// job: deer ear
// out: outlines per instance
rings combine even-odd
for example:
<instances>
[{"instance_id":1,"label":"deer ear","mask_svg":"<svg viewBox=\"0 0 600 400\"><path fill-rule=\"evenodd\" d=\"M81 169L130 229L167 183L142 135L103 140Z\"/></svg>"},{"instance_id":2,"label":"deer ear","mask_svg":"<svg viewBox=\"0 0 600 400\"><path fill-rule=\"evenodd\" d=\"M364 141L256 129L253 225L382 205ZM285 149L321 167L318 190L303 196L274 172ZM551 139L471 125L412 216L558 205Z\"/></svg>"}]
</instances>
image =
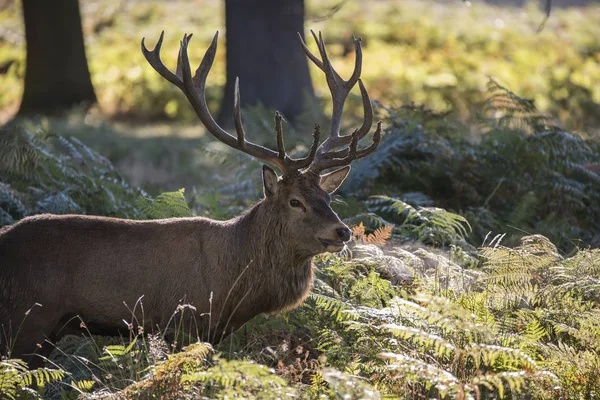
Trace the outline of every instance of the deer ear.
<instances>
[{"instance_id":1,"label":"deer ear","mask_svg":"<svg viewBox=\"0 0 600 400\"><path fill-rule=\"evenodd\" d=\"M263 186L265 198L271 196L276 193L278 178L276 172L267 165L263 165Z\"/></svg>"},{"instance_id":2,"label":"deer ear","mask_svg":"<svg viewBox=\"0 0 600 400\"><path fill-rule=\"evenodd\" d=\"M349 165L329 173L320 176L320 187L327 192L331 194L337 190L341 185L349 174L351 168Z\"/></svg>"}]
</instances>

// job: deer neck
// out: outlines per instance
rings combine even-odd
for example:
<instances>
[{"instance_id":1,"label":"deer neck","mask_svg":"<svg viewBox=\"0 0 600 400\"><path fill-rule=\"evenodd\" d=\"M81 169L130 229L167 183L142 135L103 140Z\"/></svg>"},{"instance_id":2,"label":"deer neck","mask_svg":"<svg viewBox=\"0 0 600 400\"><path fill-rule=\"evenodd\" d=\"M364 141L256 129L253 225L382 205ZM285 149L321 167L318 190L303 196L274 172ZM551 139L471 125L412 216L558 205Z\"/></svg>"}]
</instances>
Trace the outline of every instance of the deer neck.
<instances>
[{"instance_id":1,"label":"deer neck","mask_svg":"<svg viewBox=\"0 0 600 400\"><path fill-rule=\"evenodd\" d=\"M240 249L239 258L236 263L243 280L247 282L252 282L252 290L247 293L239 293L245 296L249 304L253 303L268 304L271 312L292 307L296 305L305 298L312 284L312 255L302 254L290 244L294 243L292 232L287 230L281 219L277 217L270 206L263 200L255 205L249 212L239 217L234 225L237 232L233 235L236 242L235 249Z\"/></svg>"},{"instance_id":2,"label":"deer neck","mask_svg":"<svg viewBox=\"0 0 600 400\"><path fill-rule=\"evenodd\" d=\"M238 230L243 231L238 237L243 237L246 245L250 251L248 255L256 263L264 265L272 265L278 270L287 270L294 265L303 264L311 261L313 255L303 254L293 246L294 240L293 231L289 230L282 221L283 219L277 216L270 205L264 200L255 205L250 211L240 217L237 222Z\"/></svg>"}]
</instances>

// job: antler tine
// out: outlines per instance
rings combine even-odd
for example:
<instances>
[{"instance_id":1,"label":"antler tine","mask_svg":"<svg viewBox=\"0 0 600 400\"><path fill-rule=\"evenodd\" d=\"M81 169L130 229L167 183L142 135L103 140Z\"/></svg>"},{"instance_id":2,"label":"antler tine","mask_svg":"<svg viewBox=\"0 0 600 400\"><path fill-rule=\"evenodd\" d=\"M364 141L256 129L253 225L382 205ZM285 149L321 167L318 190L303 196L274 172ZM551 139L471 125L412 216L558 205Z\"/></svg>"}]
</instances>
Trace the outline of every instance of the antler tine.
<instances>
[{"instance_id":1,"label":"antler tine","mask_svg":"<svg viewBox=\"0 0 600 400\"><path fill-rule=\"evenodd\" d=\"M301 170L310 166L313 162L319 145L320 133L320 126L317 122L313 134L313 142L306 157L297 159L293 159L286 154L283 138L283 128L282 124L283 118L279 112L276 112L275 117L275 122L278 151L278 157L284 165L284 175L297 175Z\"/></svg>"},{"instance_id":2,"label":"antler tine","mask_svg":"<svg viewBox=\"0 0 600 400\"><path fill-rule=\"evenodd\" d=\"M360 87L361 96L363 107L363 123L359 129L359 140L365 137L371 128L373 120L373 109L370 98L366 89L361 79L358 79L359 89Z\"/></svg>"},{"instance_id":3,"label":"antler tine","mask_svg":"<svg viewBox=\"0 0 600 400\"><path fill-rule=\"evenodd\" d=\"M353 73L347 83L347 86L351 89L356 83L359 79L362 71L362 54L361 39L353 36L353 40L355 48L355 65Z\"/></svg>"},{"instance_id":4,"label":"antler tine","mask_svg":"<svg viewBox=\"0 0 600 400\"><path fill-rule=\"evenodd\" d=\"M218 31L214 37L201 62L193 77L192 77L188 53L187 51L190 38L186 34L180 43L179 58L181 61L178 67L182 71L184 87L183 91L201 121L210 133L218 139L233 148L238 148L238 140L224 130L216 123L207 106L205 96L205 91L206 79L214 61L217 45Z\"/></svg>"},{"instance_id":5,"label":"antler tine","mask_svg":"<svg viewBox=\"0 0 600 400\"><path fill-rule=\"evenodd\" d=\"M318 148L320 137L321 132L320 129L320 125L316 122L313 134L313 142L310 149L308 156L305 159L306 164L301 167L305 168L303 167L308 167L314 160Z\"/></svg>"},{"instance_id":6,"label":"antler tine","mask_svg":"<svg viewBox=\"0 0 600 400\"><path fill-rule=\"evenodd\" d=\"M164 78L171 83L183 90L183 83L182 79L172 72L165 66L160 57L160 52L164 36L164 31L162 31L154 49L151 51L146 48L145 43L145 38L142 38L141 45L141 49L143 54L151 66Z\"/></svg>"},{"instance_id":7,"label":"antler tine","mask_svg":"<svg viewBox=\"0 0 600 400\"><path fill-rule=\"evenodd\" d=\"M373 110L369 95L360 77L362 69L362 52L360 38L353 37L356 55L354 70L351 76L347 81L343 80L333 68L326 51L324 41L321 33L317 36L314 31L310 31L317 45L321 59L317 58L314 54L309 51L300 34L299 36L302 46L308 58L324 72L331 92L333 103L332 122L329 136L318 149L315 159L308 169L314 172L318 172L333 167L346 165L355 159L359 159L373 152L379 144L381 136L381 120L378 124L373 139L373 143L368 147L360 151L357 150L359 141L367 135L373 123ZM360 128L354 130L352 134L343 136L339 134L344 105L347 95L358 81L363 105L363 122ZM349 146L339 150L334 149L343 146Z\"/></svg>"},{"instance_id":8,"label":"antler tine","mask_svg":"<svg viewBox=\"0 0 600 400\"><path fill-rule=\"evenodd\" d=\"M241 151L245 149L245 132L243 126L241 117L240 102L241 102L239 84L239 77L236 77L234 89L234 121L237 134L238 138L238 145Z\"/></svg>"},{"instance_id":9,"label":"antler tine","mask_svg":"<svg viewBox=\"0 0 600 400\"><path fill-rule=\"evenodd\" d=\"M185 34L181 42L180 40L180 49L178 53L177 63L175 75L180 79L183 79L183 64L181 48L182 48L182 42L185 42L186 49L187 49L187 45L191 39L192 35L192 34L189 35ZM191 75L191 70L190 73Z\"/></svg>"},{"instance_id":10,"label":"antler tine","mask_svg":"<svg viewBox=\"0 0 600 400\"><path fill-rule=\"evenodd\" d=\"M297 32L299 39L299 40L304 51L308 58L320 69L324 72L325 72L323 63L310 51L306 45L300 32ZM318 44L318 41L313 31L311 29L311 32L313 35Z\"/></svg>"},{"instance_id":11,"label":"antler tine","mask_svg":"<svg viewBox=\"0 0 600 400\"><path fill-rule=\"evenodd\" d=\"M276 110L275 117L275 122L276 134L278 153L278 157L285 162L286 155L284 142L283 139L282 115Z\"/></svg>"},{"instance_id":12,"label":"antler tine","mask_svg":"<svg viewBox=\"0 0 600 400\"><path fill-rule=\"evenodd\" d=\"M184 85L183 91L200 120L211 134L224 143L232 147L237 148L238 140L221 128L215 121L207 107L205 96L205 89L206 79L214 61L217 45L218 31L214 37L201 62L193 77L192 78L188 52L187 53L190 37L186 34L180 44L178 59L178 68L181 72Z\"/></svg>"},{"instance_id":13,"label":"antler tine","mask_svg":"<svg viewBox=\"0 0 600 400\"><path fill-rule=\"evenodd\" d=\"M333 91L339 92L339 88L337 86L339 85L340 81L346 83L341 77L334 69L329 59L321 32L319 31L318 40L314 32L311 31L314 37L317 42L318 48L324 67L324 71L326 75L326 79L331 92L333 97Z\"/></svg>"},{"instance_id":14,"label":"antler tine","mask_svg":"<svg viewBox=\"0 0 600 400\"><path fill-rule=\"evenodd\" d=\"M279 169L285 174L290 172L290 166L285 163L286 157L280 158L279 153L259 145L247 141L241 118L239 82L236 78L234 105L234 121L237 133L237 137L232 136L216 123L209 110L206 102L205 93L206 79L214 61L218 42L218 31L215 35L194 75L192 75L187 49L192 35L185 34L180 44L176 74L169 70L163 63L160 57L160 51L164 36L163 30L153 51L146 49L143 38L141 44L142 52L149 63L160 75L180 89L185 95L199 118L206 128L214 137L232 148L239 150L273 165Z\"/></svg>"},{"instance_id":15,"label":"antler tine","mask_svg":"<svg viewBox=\"0 0 600 400\"><path fill-rule=\"evenodd\" d=\"M362 150L357 154L355 159L359 159L364 157L372 153L377 147L381 139L382 127L382 122L381 120L377 122L377 127L374 133L373 137L373 141L370 146Z\"/></svg>"},{"instance_id":16,"label":"antler tine","mask_svg":"<svg viewBox=\"0 0 600 400\"><path fill-rule=\"evenodd\" d=\"M377 147L381 139L382 121L378 121L376 131L374 132L373 141L367 148L358 151L359 131L355 130L351 135L351 141L348 148L337 152L332 152L326 153L326 157L322 157L317 160L310 166L310 170L317 173L329 168L347 165L353 161L364 157L372 153Z\"/></svg>"},{"instance_id":17,"label":"antler tine","mask_svg":"<svg viewBox=\"0 0 600 400\"><path fill-rule=\"evenodd\" d=\"M332 66L327 54L323 38L320 31L318 35L311 29L311 33L317 45L321 59L315 56L308 48L299 33L300 42L308 58L320 69L325 73L327 82L331 93L333 104L332 118L329 136L323 143L319 149L318 154L323 154L337 147L348 145L352 139L352 135L340 136L340 130L344 104L348 94L358 81L361 88L361 93L363 100L365 119L362 126L359 130L360 138L364 137L371 127L372 121L372 110L368 96L365 89L360 82L360 76L362 69L362 52L360 38L353 37L356 55L354 71L351 76L347 81L341 78ZM347 153L347 149L342 151Z\"/></svg>"},{"instance_id":18,"label":"antler tine","mask_svg":"<svg viewBox=\"0 0 600 400\"><path fill-rule=\"evenodd\" d=\"M304 158L292 160L291 161L298 170L306 168L310 166L313 162L319 146L320 134L321 134L320 130L320 126L317 122L314 127L313 136L313 142L310 148L308 155Z\"/></svg>"}]
</instances>

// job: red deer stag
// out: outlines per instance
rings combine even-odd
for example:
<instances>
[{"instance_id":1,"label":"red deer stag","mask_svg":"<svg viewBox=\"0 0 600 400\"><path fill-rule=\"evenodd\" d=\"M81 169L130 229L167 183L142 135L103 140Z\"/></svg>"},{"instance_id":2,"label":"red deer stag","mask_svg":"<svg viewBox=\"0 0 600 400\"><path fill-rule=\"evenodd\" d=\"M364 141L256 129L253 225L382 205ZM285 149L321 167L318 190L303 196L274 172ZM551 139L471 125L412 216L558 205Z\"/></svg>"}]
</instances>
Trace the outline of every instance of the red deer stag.
<instances>
[{"instance_id":1,"label":"red deer stag","mask_svg":"<svg viewBox=\"0 0 600 400\"><path fill-rule=\"evenodd\" d=\"M239 86L236 81L234 113L236 136L229 134L215 122L208 109L205 98L205 82L216 53L218 32L214 37L196 73L192 76L187 50L191 35L185 35L181 42L176 73L171 72L159 58L164 31L154 49L149 52L142 39L142 52L154 70L184 93L207 130L225 144L271 164L281 172L281 177L268 166L262 167L264 198L245 213L228 221L217 221L201 217L138 221L94 216L70 215L41 215L29 217L0 231L0 319L4 332L19 333L13 343L2 343L3 347L12 347L12 355L21 357L31 352L47 337L55 338L56 330L75 315L81 316L92 332L113 332L126 327L123 321L134 318L122 302L132 305L143 295L143 324L148 329L167 324L181 300L194 305L200 339L216 342L258 314L293 308L300 304L309 292L313 279L312 258L319 253L340 251L351 237L351 232L330 207L330 194L340 186L350 171L349 163L374 151L381 138L381 121L377 125L372 144L360 151L358 143L371 129L373 113L369 97L360 79L362 59L360 41L355 38L356 59L354 72L348 81L342 79L331 66L322 37L313 33L321 58L311 53L300 37L306 55L324 72L333 98L333 113L329 136L320 144L319 124L315 125L312 144L306 158L291 158L285 152L281 115L275 115L276 151L247 141L241 118ZM348 136L339 133L345 99L357 81L362 95L364 118L363 125ZM24 316L33 303L41 303L27 317L21 327ZM332 167L343 167L325 174L320 173Z\"/></svg>"}]
</instances>

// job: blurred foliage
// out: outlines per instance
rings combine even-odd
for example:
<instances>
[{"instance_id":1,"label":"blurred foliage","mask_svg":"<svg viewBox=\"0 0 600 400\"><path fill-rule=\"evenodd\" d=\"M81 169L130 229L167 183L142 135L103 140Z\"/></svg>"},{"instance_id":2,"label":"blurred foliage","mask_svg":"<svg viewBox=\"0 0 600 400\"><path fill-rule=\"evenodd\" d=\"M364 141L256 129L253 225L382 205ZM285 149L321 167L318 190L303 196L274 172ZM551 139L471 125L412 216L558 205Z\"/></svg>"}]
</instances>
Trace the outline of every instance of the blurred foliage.
<instances>
[{"instance_id":1,"label":"blurred foliage","mask_svg":"<svg viewBox=\"0 0 600 400\"><path fill-rule=\"evenodd\" d=\"M306 29L323 30L332 62L343 76L348 76L353 68L352 33L363 38L365 59L362 77L372 97L396 106L411 102L425 104L436 111L454 109L462 120L473 121L478 104L485 98L485 88L488 76L494 77L517 93L534 99L539 109L557 116L568 130L597 130L600 120L600 10L592 4L586 8L555 9L540 33L536 32L546 15L533 4L523 9L490 6L481 1L448 3L428 1L328 1L307 1ZM222 0L171 1L167 2L81 0L88 58L93 81L103 111L111 114L148 119L165 118L181 121L196 121L193 112L177 88L169 84L150 68L139 51L140 39L145 36L149 47L154 44L163 29L166 33L163 53L167 66L174 67L179 41L185 32L195 33L189 52L193 63L199 61L215 32L224 27L224 9ZM19 1L0 12L0 109L14 107L19 100L25 68L25 45ZM223 39L207 87L208 102L213 110L217 108L225 78L225 44ZM321 72L311 65L315 88L326 104L330 102L328 90Z\"/></svg>"},{"instance_id":2,"label":"blurred foliage","mask_svg":"<svg viewBox=\"0 0 600 400\"><path fill-rule=\"evenodd\" d=\"M407 106L387 111L387 129L381 143L372 157L354 163L352 173L343 188L344 192L365 196L382 192L395 199L385 197L367 202L368 210L379 211L400 229L407 229L411 225L397 225L412 219L423 220L406 202L420 206L423 211L433 206L454 210L466 218L473 228L468 240L475 246L482 244L489 232L509 234L508 242L514 244L527 232L538 232L547 236L563 250L573 249L576 240L591 246L600 246L598 231L600 224L600 141L584 137L564 130L557 121L539 113L533 100L523 98L490 80L489 85L490 93L479 122L478 141L471 139L472 130L454 121L447 113L439 114L423 107Z\"/></svg>"},{"instance_id":3,"label":"blurred foliage","mask_svg":"<svg viewBox=\"0 0 600 400\"><path fill-rule=\"evenodd\" d=\"M135 200L145 192L133 187L125 180L108 160L75 138L58 136L41 128L23 126L19 127L4 128L0 130L0 226L11 224L20 219L32 214L47 213L62 214L79 213L127 218L136 218L142 216L135 205Z\"/></svg>"}]
</instances>

